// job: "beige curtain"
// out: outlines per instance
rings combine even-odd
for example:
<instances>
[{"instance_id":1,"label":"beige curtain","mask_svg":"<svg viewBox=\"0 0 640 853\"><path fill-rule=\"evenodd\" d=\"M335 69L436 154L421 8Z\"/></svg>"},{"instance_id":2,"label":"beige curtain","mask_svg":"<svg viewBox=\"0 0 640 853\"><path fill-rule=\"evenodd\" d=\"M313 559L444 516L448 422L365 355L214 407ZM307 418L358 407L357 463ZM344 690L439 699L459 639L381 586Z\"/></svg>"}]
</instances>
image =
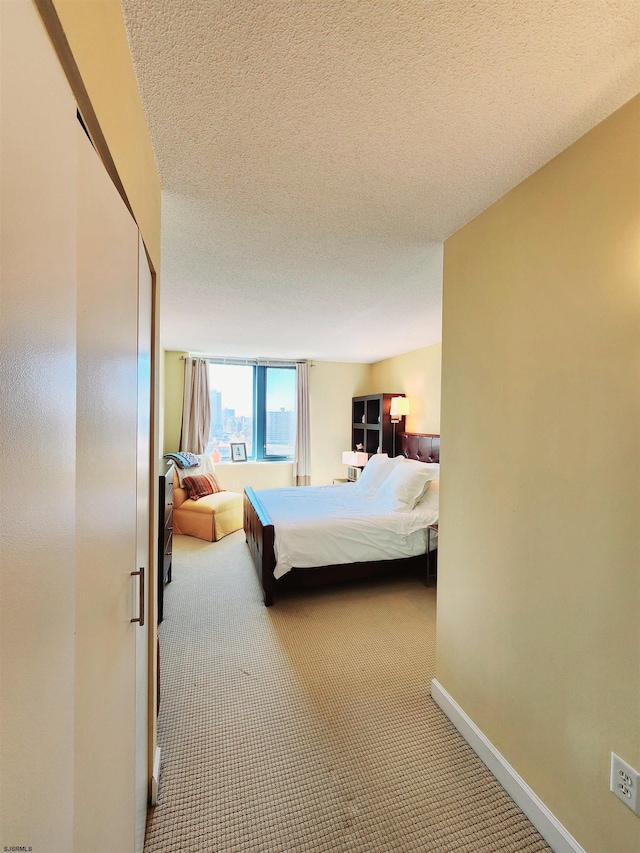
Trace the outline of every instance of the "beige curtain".
<instances>
[{"instance_id":1,"label":"beige curtain","mask_svg":"<svg viewBox=\"0 0 640 853\"><path fill-rule=\"evenodd\" d=\"M210 395L208 361L204 359L196 359L186 358L184 366L184 380L182 426L180 445L180 450L200 454L204 453L209 437L211 415L210 410Z\"/></svg>"},{"instance_id":2,"label":"beige curtain","mask_svg":"<svg viewBox=\"0 0 640 853\"><path fill-rule=\"evenodd\" d=\"M305 362L296 364L297 387L296 392L296 435L294 467L295 486L310 485L311 465L310 436L309 378L310 372L310 364Z\"/></svg>"}]
</instances>

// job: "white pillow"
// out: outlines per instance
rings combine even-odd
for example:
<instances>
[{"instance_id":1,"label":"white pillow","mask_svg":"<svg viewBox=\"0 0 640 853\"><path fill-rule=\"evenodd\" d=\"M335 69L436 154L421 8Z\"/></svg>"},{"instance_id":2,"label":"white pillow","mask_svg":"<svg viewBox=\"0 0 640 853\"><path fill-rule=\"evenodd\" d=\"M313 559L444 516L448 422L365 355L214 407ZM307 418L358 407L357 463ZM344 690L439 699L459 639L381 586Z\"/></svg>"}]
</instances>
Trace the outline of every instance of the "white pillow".
<instances>
[{"instance_id":1,"label":"white pillow","mask_svg":"<svg viewBox=\"0 0 640 853\"><path fill-rule=\"evenodd\" d=\"M414 507L414 511L421 513L424 520L425 525L436 523L439 517L439 476L432 481Z\"/></svg>"},{"instance_id":2,"label":"white pillow","mask_svg":"<svg viewBox=\"0 0 640 853\"><path fill-rule=\"evenodd\" d=\"M176 466L176 469L180 486L182 487L183 483L185 477L211 473L215 473L215 467L211 455L199 454L200 464L197 466L181 469Z\"/></svg>"},{"instance_id":3,"label":"white pillow","mask_svg":"<svg viewBox=\"0 0 640 853\"><path fill-rule=\"evenodd\" d=\"M370 496L374 494L382 483L389 475L401 457L390 459L386 453L382 453L371 456L356 483L357 490Z\"/></svg>"},{"instance_id":4,"label":"white pillow","mask_svg":"<svg viewBox=\"0 0 640 853\"><path fill-rule=\"evenodd\" d=\"M401 464L396 465L377 490L376 500L390 510L395 511L411 511L429 486L432 481L439 477L439 464L433 463L424 463L403 458Z\"/></svg>"}]
</instances>

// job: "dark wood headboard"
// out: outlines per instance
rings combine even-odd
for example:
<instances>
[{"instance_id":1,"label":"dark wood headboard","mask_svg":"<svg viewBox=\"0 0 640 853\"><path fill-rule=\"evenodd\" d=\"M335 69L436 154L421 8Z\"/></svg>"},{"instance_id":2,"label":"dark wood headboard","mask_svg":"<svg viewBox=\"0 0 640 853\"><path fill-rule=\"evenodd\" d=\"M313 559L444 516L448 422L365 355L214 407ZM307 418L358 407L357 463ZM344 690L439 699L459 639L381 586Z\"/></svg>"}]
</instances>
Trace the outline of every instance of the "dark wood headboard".
<instances>
[{"instance_id":1,"label":"dark wood headboard","mask_svg":"<svg viewBox=\"0 0 640 853\"><path fill-rule=\"evenodd\" d=\"M424 462L440 462L440 436L432 434L406 433L399 433L397 437L399 441L399 454L408 458Z\"/></svg>"}]
</instances>

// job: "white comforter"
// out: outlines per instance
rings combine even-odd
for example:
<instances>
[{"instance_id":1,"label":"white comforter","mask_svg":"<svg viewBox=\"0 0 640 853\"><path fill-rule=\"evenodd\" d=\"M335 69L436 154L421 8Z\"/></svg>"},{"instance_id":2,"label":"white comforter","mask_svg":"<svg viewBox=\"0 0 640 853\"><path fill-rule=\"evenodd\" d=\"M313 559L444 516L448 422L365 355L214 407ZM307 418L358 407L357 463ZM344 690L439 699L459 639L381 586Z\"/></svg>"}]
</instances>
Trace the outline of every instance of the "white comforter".
<instances>
[{"instance_id":1,"label":"white comforter","mask_svg":"<svg viewBox=\"0 0 640 853\"><path fill-rule=\"evenodd\" d=\"M329 486L280 488L258 491L257 496L275 525L275 552L276 560L275 577L279 578L294 567L306 568L355 562L396 559L425 553L427 542L426 526L438 520L438 498L436 488L430 489L414 510L404 512L390 511L370 497L363 495L353 483Z\"/></svg>"}]
</instances>

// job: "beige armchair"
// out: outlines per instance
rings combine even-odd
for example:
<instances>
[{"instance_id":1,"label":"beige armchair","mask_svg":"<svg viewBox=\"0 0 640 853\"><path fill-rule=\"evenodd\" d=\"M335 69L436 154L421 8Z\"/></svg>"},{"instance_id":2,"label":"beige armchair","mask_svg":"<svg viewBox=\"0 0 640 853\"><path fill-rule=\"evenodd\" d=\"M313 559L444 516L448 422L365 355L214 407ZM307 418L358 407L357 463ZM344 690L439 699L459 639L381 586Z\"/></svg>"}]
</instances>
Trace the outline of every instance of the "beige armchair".
<instances>
[{"instance_id":1,"label":"beige armchair","mask_svg":"<svg viewBox=\"0 0 640 853\"><path fill-rule=\"evenodd\" d=\"M177 473L174 473L174 492L173 523L174 533L187 535L213 542L243 527L243 497L240 493L224 491L203 497L196 501L190 499L186 490L180 487Z\"/></svg>"}]
</instances>

